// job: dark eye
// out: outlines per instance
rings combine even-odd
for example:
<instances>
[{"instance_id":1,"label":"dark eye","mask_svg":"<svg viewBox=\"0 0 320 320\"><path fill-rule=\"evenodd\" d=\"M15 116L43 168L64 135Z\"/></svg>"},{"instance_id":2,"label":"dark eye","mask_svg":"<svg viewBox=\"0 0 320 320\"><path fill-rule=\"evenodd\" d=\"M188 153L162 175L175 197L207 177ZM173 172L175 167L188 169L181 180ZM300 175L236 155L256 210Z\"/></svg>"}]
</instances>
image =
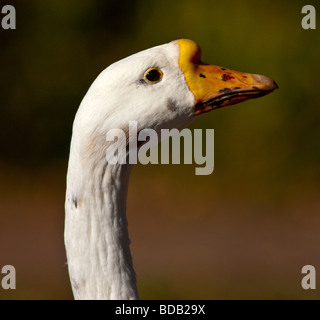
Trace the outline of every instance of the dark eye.
<instances>
[{"instance_id":1,"label":"dark eye","mask_svg":"<svg viewBox=\"0 0 320 320\"><path fill-rule=\"evenodd\" d=\"M162 71L157 68L152 68L146 71L144 76L146 81L150 83L155 83L159 82L162 78L163 75Z\"/></svg>"}]
</instances>

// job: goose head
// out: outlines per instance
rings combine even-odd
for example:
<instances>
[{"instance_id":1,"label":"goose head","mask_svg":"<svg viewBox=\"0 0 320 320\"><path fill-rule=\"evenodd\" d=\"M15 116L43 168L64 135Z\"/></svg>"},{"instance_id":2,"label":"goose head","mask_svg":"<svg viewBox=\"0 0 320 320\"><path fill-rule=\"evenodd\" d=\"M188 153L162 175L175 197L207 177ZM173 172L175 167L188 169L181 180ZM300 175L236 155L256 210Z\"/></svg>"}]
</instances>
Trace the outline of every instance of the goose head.
<instances>
[{"instance_id":1,"label":"goose head","mask_svg":"<svg viewBox=\"0 0 320 320\"><path fill-rule=\"evenodd\" d=\"M126 130L129 121L137 121L138 129L151 128L157 131L163 128L169 129L174 128L182 129L202 115L212 110L262 96L273 91L277 86L273 80L266 76L243 73L201 62L201 50L198 44L191 40L182 39L151 48L130 56L111 65L102 72L90 87L79 108L74 125L83 134L91 134L98 131L100 135L104 135L109 128L118 128Z\"/></svg>"}]
</instances>

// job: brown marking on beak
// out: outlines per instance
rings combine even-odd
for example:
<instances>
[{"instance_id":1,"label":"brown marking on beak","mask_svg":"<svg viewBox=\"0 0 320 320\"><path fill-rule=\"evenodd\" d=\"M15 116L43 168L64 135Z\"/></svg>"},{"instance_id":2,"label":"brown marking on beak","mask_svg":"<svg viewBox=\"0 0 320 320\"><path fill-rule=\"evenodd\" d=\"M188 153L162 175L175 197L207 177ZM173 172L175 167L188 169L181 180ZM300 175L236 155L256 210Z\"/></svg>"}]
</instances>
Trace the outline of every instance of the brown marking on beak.
<instances>
[{"instance_id":1,"label":"brown marking on beak","mask_svg":"<svg viewBox=\"0 0 320 320\"><path fill-rule=\"evenodd\" d=\"M221 70L221 67L201 64L198 67L202 74L206 75L205 82L199 84L198 94L196 95L195 114L196 115L226 106L236 104L243 101L263 96L278 88L277 84L270 78L266 76L244 73L231 70Z\"/></svg>"},{"instance_id":2,"label":"brown marking on beak","mask_svg":"<svg viewBox=\"0 0 320 320\"><path fill-rule=\"evenodd\" d=\"M196 43L190 40L178 40L180 51L179 66L185 76L186 81L195 98L195 116L215 109L234 104L247 100L263 96L278 88L277 84L270 78L266 76L239 72L217 66L206 64L201 61L201 49Z\"/></svg>"}]
</instances>

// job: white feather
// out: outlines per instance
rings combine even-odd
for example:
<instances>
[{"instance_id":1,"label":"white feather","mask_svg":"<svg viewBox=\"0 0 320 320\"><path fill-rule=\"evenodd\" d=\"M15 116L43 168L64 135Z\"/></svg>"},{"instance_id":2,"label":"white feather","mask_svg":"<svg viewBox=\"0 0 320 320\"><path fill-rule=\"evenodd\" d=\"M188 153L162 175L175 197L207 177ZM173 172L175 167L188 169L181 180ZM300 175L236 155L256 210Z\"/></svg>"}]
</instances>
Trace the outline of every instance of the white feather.
<instances>
[{"instance_id":1,"label":"white feather","mask_svg":"<svg viewBox=\"0 0 320 320\"><path fill-rule=\"evenodd\" d=\"M163 128L183 128L194 120L194 96L187 86L184 76L179 67L179 46L176 41L140 52L113 64L103 71L92 84L81 104L74 121L67 178L65 234L65 241L69 271L73 292L76 299L138 299L135 274L133 269L128 237L126 213L126 198L131 165L109 165L106 160L106 135L108 130L116 128L127 130L129 121L138 121L138 129L151 128L158 131ZM159 83L151 84L143 81L145 72L154 66L162 70L164 76Z\"/></svg>"}]
</instances>

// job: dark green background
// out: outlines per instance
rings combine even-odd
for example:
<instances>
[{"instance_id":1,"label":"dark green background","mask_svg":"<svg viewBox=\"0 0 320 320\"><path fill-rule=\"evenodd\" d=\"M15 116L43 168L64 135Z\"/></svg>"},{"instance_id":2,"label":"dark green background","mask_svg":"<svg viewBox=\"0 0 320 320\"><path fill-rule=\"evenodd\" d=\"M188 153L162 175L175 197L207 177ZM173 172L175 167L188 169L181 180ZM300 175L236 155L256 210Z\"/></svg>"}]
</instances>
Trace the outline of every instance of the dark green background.
<instances>
[{"instance_id":1,"label":"dark green background","mask_svg":"<svg viewBox=\"0 0 320 320\"><path fill-rule=\"evenodd\" d=\"M152 1L115 0L103 1L21 1L7 1L17 9L17 30L0 31L0 180L0 267L9 263L17 268L17 289L11 292L0 289L0 299L72 298L66 269L63 242L63 208L66 170L73 117L83 96L99 72L113 62L141 50L180 38L194 39L202 47L203 61L240 71L268 75L278 83L280 89L265 97L212 112L197 121L192 128L215 128L215 170L211 176L194 176L194 166L186 165L138 165L134 170L129 190L128 213L133 255L141 298L211 299L222 298L320 298L320 292L301 290L301 267L309 263L320 268L319 250L320 202L319 198L320 68L320 26L315 30L303 30L301 8L307 4L314 4L320 19L320 1L235 1L176 0Z\"/></svg>"}]
</instances>

